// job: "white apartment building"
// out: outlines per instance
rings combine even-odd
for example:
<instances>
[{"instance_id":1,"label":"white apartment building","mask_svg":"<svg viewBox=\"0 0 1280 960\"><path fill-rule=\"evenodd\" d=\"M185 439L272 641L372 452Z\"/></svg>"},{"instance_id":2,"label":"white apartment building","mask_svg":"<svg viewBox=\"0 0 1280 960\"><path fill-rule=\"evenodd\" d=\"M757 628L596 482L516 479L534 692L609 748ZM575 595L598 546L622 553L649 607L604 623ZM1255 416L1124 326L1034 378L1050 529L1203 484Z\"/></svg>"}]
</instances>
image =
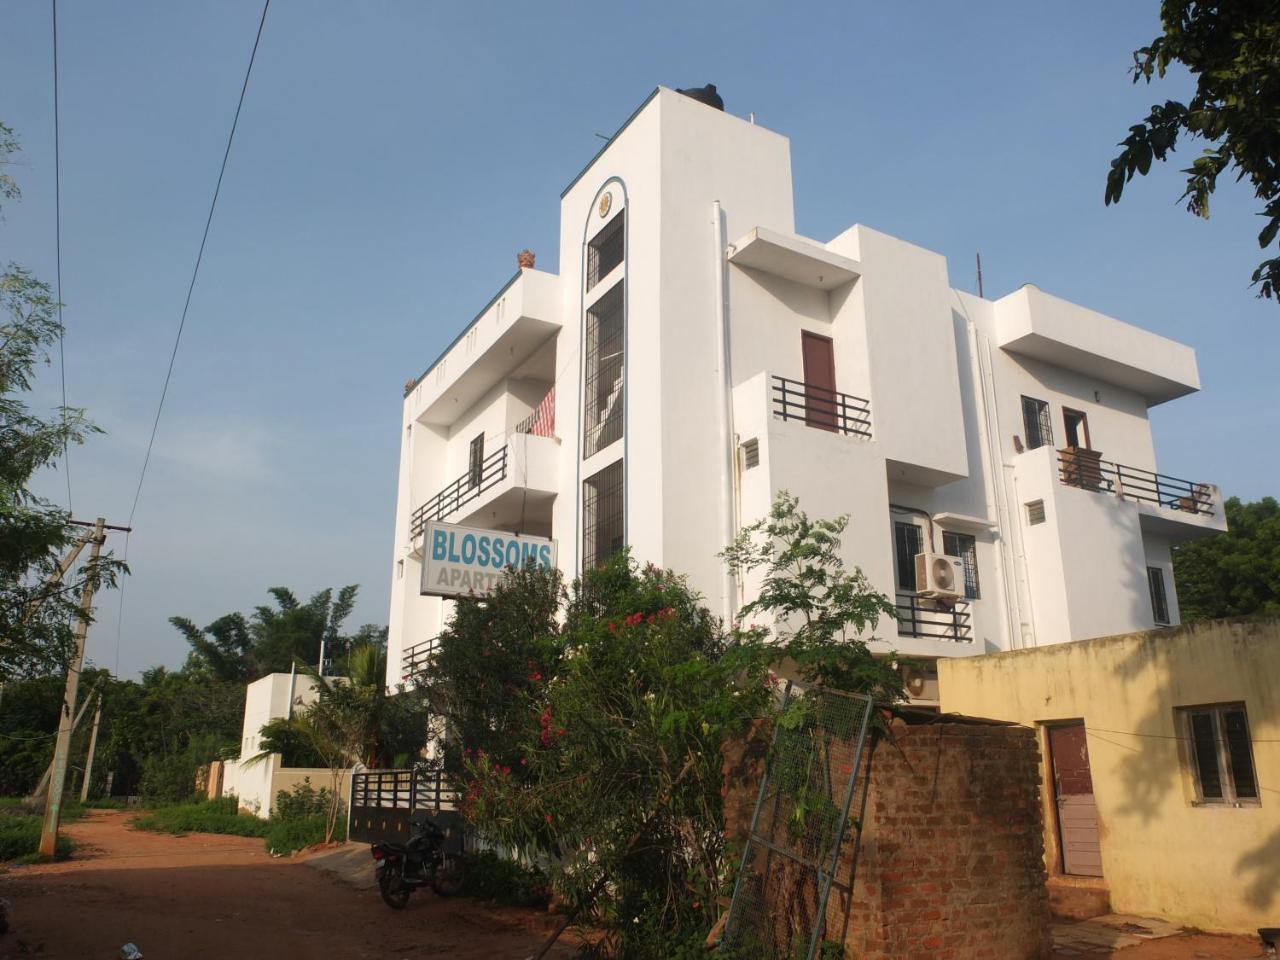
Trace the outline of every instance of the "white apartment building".
<instances>
[{"instance_id":1,"label":"white apartment building","mask_svg":"<svg viewBox=\"0 0 1280 960\"><path fill-rule=\"evenodd\" d=\"M794 493L810 516L850 515L843 556L898 603L898 618L878 624L879 646L928 661L1116 634L1180 622L1169 549L1178 541L1225 529L1220 492L1211 484L1159 474L1147 410L1200 388L1192 349L1027 285L994 301L952 288L943 256L857 224L826 243L795 234L789 143L785 137L670 89L658 88L561 194L559 276L523 265L420 378L408 384L404 402L391 600L388 684L411 675L449 615L450 601L419 594L424 525L429 519L555 538L559 565L569 578L625 544L636 558L686 573L711 607L731 618L753 587L733 581L716 555L739 528L764 515L779 490ZM918 554L951 555L956 584L935 583ZM926 701L934 691L927 681L914 689Z\"/></svg>"}]
</instances>

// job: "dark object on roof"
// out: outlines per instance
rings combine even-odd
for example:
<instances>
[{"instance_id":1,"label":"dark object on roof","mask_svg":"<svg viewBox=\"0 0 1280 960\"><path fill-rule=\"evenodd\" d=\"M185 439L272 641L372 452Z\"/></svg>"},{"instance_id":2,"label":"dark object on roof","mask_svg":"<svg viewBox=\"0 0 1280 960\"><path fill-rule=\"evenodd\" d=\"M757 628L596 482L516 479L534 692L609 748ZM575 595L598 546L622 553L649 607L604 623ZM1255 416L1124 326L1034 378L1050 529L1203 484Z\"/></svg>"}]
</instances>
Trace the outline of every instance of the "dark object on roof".
<instances>
[{"instance_id":1,"label":"dark object on roof","mask_svg":"<svg viewBox=\"0 0 1280 960\"><path fill-rule=\"evenodd\" d=\"M677 93L684 95L713 108L724 111L724 100L718 95L715 84L708 84L699 88L677 89Z\"/></svg>"}]
</instances>

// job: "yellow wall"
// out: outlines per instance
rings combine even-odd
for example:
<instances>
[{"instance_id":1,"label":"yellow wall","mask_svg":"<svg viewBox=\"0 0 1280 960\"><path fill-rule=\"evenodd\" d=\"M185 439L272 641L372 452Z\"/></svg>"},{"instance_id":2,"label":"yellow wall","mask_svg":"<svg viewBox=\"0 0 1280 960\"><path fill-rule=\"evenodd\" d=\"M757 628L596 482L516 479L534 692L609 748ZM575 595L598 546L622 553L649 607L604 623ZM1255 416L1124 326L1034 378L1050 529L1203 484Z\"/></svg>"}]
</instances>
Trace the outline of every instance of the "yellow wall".
<instances>
[{"instance_id":1,"label":"yellow wall","mask_svg":"<svg viewBox=\"0 0 1280 960\"><path fill-rule=\"evenodd\" d=\"M1165 918L1208 930L1247 931L1280 923L1280 617L1246 621L1215 621L1150 632L1067 643L1025 651L938 661L941 710L1035 725L1058 720L1084 719L1100 827L1103 868L1114 911ZM1175 722L1175 707L1244 701L1250 726L1261 804L1250 808L1196 806L1186 744Z\"/></svg>"}]
</instances>

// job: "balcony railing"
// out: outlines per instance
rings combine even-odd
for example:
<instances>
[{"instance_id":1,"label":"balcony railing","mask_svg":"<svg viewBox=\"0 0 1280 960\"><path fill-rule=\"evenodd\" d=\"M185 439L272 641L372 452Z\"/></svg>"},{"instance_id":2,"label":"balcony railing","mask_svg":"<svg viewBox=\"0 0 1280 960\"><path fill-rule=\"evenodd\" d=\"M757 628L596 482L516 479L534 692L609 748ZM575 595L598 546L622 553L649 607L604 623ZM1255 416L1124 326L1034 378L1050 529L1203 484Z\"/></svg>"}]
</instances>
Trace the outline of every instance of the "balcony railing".
<instances>
[{"instance_id":1,"label":"balcony railing","mask_svg":"<svg viewBox=\"0 0 1280 960\"><path fill-rule=\"evenodd\" d=\"M402 653L402 680L407 681L416 679L423 671L435 655L438 648L438 637L434 637L404 649Z\"/></svg>"},{"instance_id":2,"label":"balcony railing","mask_svg":"<svg viewBox=\"0 0 1280 960\"><path fill-rule=\"evenodd\" d=\"M871 424L869 400L780 376L774 375L772 379L772 406L774 415L783 420L799 420L809 426L847 435L871 436Z\"/></svg>"},{"instance_id":3,"label":"balcony railing","mask_svg":"<svg viewBox=\"0 0 1280 960\"><path fill-rule=\"evenodd\" d=\"M909 594L899 594L896 601L899 636L933 639L952 642L972 642L972 629L970 603L964 600L936 600Z\"/></svg>"},{"instance_id":4,"label":"balcony railing","mask_svg":"<svg viewBox=\"0 0 1280 960\"><path fill-rule=\"evenodd\" d=\"M1212 516L1214 511L1211 485L1178 479L1155 472L1102 460L1094 451L1077 448L1068 448L1058 451L1061 482L1067 485L1089 491L1112 494L1129 500L1154 504L1166 508L1199 515Z\"/></svg>"},{"instance_id":5,"label":"balcony railing","mask_svg":"<svg viewBox=\"0 0 1280 960\"><path fill-rule=\"evenodd\" d=\"M421 534L430 520L442 520L469 502L477 499L490 489L505 480L507 475L508 449L504 446L486 457L477 469L470 470L438 492L412 514L410 522L411 536L415 538Z\"/></svg>"}]
</instances>

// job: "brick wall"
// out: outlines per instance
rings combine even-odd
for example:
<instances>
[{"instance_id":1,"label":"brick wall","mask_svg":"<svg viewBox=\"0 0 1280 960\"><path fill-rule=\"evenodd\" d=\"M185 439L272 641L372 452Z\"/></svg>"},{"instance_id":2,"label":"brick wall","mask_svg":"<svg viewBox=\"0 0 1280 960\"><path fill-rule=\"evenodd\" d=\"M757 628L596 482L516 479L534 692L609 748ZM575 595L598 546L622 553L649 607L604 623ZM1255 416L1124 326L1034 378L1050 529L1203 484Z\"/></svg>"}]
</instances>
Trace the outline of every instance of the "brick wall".
<instances>
[{"instance_id":1,"label":"brick wall","mask_svg":"<svg viewBox=\"0 0 1280 960\"><path fill-rule=\"evenodd\" d=\"M971 722L910 724L895 719L870 758L871 773L852 903L847 888L857 831L849 830L827 914L827 939L845 941L845 956L868 960L1031 960L1050 956L1049 921L1039 791L1039 750L1032 729ZM736 744L726 748L726 824L731 836L743 837L749 823L751 786L758 786L759 749Z\"/></svg>"}]
</instances>

